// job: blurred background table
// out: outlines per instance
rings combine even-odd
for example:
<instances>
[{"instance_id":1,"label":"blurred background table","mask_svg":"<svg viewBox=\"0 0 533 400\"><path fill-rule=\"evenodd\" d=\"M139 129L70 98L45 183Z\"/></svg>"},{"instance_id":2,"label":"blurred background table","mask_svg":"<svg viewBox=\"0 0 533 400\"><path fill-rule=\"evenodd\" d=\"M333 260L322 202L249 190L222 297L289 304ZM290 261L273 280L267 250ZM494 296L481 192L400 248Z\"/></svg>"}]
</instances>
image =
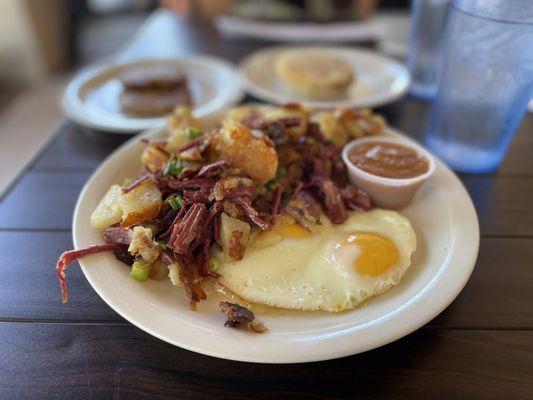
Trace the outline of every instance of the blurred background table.
<instances>
[{"instance_id":1,"label":"blurred background table","mask_svg":"<svg viewBox=\"0 0 533 400\"><path fill-rule=\"evenodd\" d=\"M91 288L75 264L70 270L70 285L73 295L68 304L62 305L54 267L59 253L72 247L71 222L74 205L83 184L106 156L124 141L126 137L87 130L67 120L62 121L52 141L31 164L0 204L0 261L3 273L0 282L0 399L65 398L85 399L256 398L338 398L349 397L409 399L533 399L533 219L533 136L533 116L527 115L501 168L494 174L460 176L474 201L481 224L481 248L476 268L465 289L447 310L420 330L396 342L366 353L331 361L294 365L267 365L232 362L203 356L167 344L134 327L109 308ZM237 62L248 53L269 43L252 40L223 39L207 24L180 20L166 12L157 12L141 28L119 57L129 59L137 57L207 53ZM384 113L391 125L417 138L423 134L430 105L408 98L377 110ZM172 37L170 42L161 41L160 37Z\"/></svg>"}]
</instances>

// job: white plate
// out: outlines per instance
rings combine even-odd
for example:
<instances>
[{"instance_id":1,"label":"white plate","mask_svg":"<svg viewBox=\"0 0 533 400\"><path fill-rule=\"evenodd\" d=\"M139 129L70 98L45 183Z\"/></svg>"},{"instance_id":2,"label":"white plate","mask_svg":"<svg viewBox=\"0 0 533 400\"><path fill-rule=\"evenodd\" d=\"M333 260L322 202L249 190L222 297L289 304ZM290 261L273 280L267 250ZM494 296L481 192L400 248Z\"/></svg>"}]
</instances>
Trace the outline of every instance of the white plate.
<instances>
[{"instance_id":1,"label":"white plate","mask_svg":"<svg viewBox=\"0 0 533 400\"><path fill-rule=\"evenodd\" d=\"M77 75L66 88L62 101L64 109L68 116L80 124L91 128L118 133L132 133L164 126L167 117L151 118L138 118L126 115L121 112L118 99L122 86L117 78L120 73L129 68L142 66L165 65L174 65L181 69L187 76L194 103L193 113L197 117L202 117L229 107L241 100L243 96L241 81L233 66L225 61L205 56L192 56L187 58L159 60L143 60L130 62L99 65L88 68Z\"/></svg>"},{"instance_id":2,"label":"white plate","mask_svg":"<svg viewBox=\"0 0 533 400\"><path fill-rule=\"evenodd\" d=\"M280 104L290 102L298 102L313 108L358 107L373 107L391 102L402 96L408 89L410 82L410 76L408 70L401 64L394 60L374 52L354 48L342 47L305 47L330 52L334 55L342 58L350 64L356 78L354 82L348 89L344 97L332 100L313 100L298 96L285 87L276 75L274 66L279 55L284 51L292 49L296 50L304 47L281 46L277 46L264 49L252 54L244 59L240 65L240 71L247 90L254 96L265 101Z\"/></svg>"},{"instance_id":3,"label":"white plate","mask_svg":"<svg viewBox=\"0 0 533 400\"><path fill-rule=\"evenodd\" d=\"M421 188L411 205L401 212L411 219L418 238L418 247L411 266L399 285L352 311L337 314L321 312L288 312L271 315L258 315L270 331L261 335L246 331L224 327L225 318L212 303L201 303L197 312L189 310L184 290L172 286L167 280L140 283L130 278L129 269L110 254L100 254L87 257L80 261L84 274L101 298L127 320L150 334L170 343L193 351L222 358L245 361L271 363L290 363L323 360L355 354L380 346L400 338L426 324L448 306L467 282L476 260L479 241L479 231L477 217L470 198L457 177L439 160L434 175ZM101 232L90 225L90 215L111 184L120 182L140 169L139 157L144 146L135 137L113 153L92 176L81 192L73 217L73 239L76 248L102 242ZM143 136L156 135L162 133L152 131Z\"/></svg>"}]
</instances>

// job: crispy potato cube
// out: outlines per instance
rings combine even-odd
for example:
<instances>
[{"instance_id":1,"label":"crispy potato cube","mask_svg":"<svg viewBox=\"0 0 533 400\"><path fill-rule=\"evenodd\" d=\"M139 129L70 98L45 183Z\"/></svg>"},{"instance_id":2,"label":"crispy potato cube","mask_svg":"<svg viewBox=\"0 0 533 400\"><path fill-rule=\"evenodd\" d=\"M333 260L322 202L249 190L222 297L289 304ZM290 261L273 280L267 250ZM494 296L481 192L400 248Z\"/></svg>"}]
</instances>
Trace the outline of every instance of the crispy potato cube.
<instances>
[{"instance_id":1,"label":"crispy potato cube","mask_svg":"<svg viewBox=\"0 0 533 400\"><path fill-rule=\"evenodd\" d=\"M289 126L285 129L287 133L293 136L301 136L307 131L308 123L308 116L307 112L304 108L294 107L296 108L280 107L265 108L263 112L264 117L268 122L285 121L285 123L290 122Z\"/></svg>"},{"instance_id":2,"label":"crispy potato cube","mask_svg":"<svg viewBox=\"0 0 533 400\"><path fill-rule=\"evenodd\" d=\"M112 185L93 212L90 218L91 225L97 228L102 229L120 222L122 219L122 208L120 202L122 195L122 188L118 185Z\"/></svg>"},{"instance_id":3,"label":"crispy potato cube","mask_svg":"<svg viewBox=\"0 0 533 400\"><path fill-rule=\"evenodd\" d=\"M191 110L187 107L177 107L168 119L166 128L168 136L168 140L166 145L165 150L173 154L186 145L190 140L188 133L188 129L191 128L199 131L201 128L199 121L192 116Z\"/></svg>"},{"instance_id":4,"label":"crispy potato cube","mask_svg":"<svg viewBox=\"0 0 533 400\"><path fill-rule=\"evenodd\" d=\"M358 110L350 109L345 109L337 111L339 121L351 137L356 138L366 136L384 134L386 125L384 118L374 113L369 109L365 109Z\"/></svg>"},{"instance_id":5,"label":"crispy potato cube","mask_svg":"<svg viewBox=\"0 0 533 400\"><path fill-rule=\"evenodd\" d=\"M246 247L250 237L250 225L244 221L231 217L225 213L222 213L220 217L219 243L223 250L225 259L229 261L236 261L242 259Z\"/></svg>"},{"instance_id":6,"label":"crispy potato cube","mask_svg":"<svg viewBox=\"0 0 533 400\"><path fill-rule=\"evenodd\" d=\"M162 144L151 144L145 148L141 157L142 162L148 171L155 173L163 169L166 165L169 159L169 154L161 149Z\"/></svg>"},{"instance_id":7,"label":"crispy potato cube","mask_svg":"<svg viewBox=\"0 0 533 400\"><path fill-rule=\"evenodd\" d=\"M260 108L255 106L245 105L235 107L228 111L225 117L225 121L232 121L241 122L255 115L260 114Z\"/></svg>"},{"instance_id":8,"label":"crispy potato cube","mask_svg":"<svg viewBox=\"0 0 533 400\"><path fill-rule=\"evenodd\" d=\"M199 121L192 116L191 108L181 106L176 108L172 114L169 117L167 121L167 131L170 136L177 132L181 132L181 130L186 128L191 127L195 129L201 129Z\"/></svg>"},{"instance_id":9,"label":"crispy potato cube","mask_svg":"<svg viewBox=\"0 0 533 400\"><path fill-rule=\"evenodd\" d=\"M319 112L315 114L311 117L311 121L318 125L325 139L326 139L337 145L342 146L347 143L350 138L350 136L348 132L333 112Z\"/></svg>"},{"instance_id":10,"label":"crispy potato cube","mask_svg":"<svg viewBox=\"0 0 533 400\"><path fill-rule=\"evenodd\" d=\"M213 144L215 151L219 154L220 158L226 161L231 166L239 169L244 173L250 176L255 183L259 184L263 184L274 178L278 165L278 159L276 151L268 138L254 135L249 128L239 122L233 121L226 121L218 133L213 140Z\"/></svg>"},{"instance_id":11,"label":"crispy potato cube","mask_svg":"<svg viewBox=\"0 0 533 400\"><path fill-rule=\"evenodd\" d=\"M162 195L155 183L150 180L146 180L135 187L127 193L123 194L120 202L122 210L122 222L123 226L132 226L149 220L157 216L160 210L162 203Z\"/></svg>"},{"instance_id":12,"label":"crispy potato cube","mask_svg":"<svg viewBox=\"0 0 533 400\"><path fill-rule=\"evenodd\" d=\"M160 249L157 243L153 239L153 235L151 230L142 226L135 226L133 229L132 239L128 249L131 255L137 255L141 256L144 261L148 264L152 263L159 257L160 253Z\"/></svg>"}]
</instances>

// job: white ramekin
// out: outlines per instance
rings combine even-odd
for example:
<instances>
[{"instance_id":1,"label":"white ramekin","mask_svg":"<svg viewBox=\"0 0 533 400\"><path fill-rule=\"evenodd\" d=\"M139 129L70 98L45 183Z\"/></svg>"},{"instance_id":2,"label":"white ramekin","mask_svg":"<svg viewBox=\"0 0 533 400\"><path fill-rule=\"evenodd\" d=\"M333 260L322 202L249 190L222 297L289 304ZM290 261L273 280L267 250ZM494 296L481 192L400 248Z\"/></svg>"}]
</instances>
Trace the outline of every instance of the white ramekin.
<instances>
[{"instance_id":1,"label":"white ramekin","mask_svg":"<svg viewBox=\"0 0 533 400\"><path fill-rule=\"evenodd\" d=\"M421 184L432 175L435 169L435 162L432 156L425 149L411 141L397 137L386 135L380 135L355 139L345 145L342 154L342 158L346 166L350 180L354 185L366 191L370 196L374 204L379 207L390 209L400 209L406 207L411 201ZM398 144L411 148L428 160L429 166L427 173L411 178L388 178L375 175L367 172L354 165L349 159L349 154L350 150L357 146L369 142L382 142Z\"/></svg>"}]
</instances>

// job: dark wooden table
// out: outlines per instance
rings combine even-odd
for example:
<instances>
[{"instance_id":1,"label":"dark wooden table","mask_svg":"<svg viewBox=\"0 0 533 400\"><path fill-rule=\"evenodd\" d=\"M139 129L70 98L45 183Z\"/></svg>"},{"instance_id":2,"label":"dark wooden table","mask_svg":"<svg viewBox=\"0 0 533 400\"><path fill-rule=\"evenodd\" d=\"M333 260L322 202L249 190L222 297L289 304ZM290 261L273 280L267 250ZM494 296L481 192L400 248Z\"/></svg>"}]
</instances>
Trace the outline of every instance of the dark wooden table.
<instances>
[{"instance_id":1,"label":"dark wooden table","mask_svg":"<svg viewBox=\"0 0 533 400\"><path fill-rule=\"evenodd\" d=\"M185 398L204 399L236 398L332 398L355 397L388 399L533 399L533 135L533 116L525 118L501 168L496 174L460 176L476 204L481 226L481 247L476 269L464 290L448 309L420 330L387 346L362 354L331 361L291 365L267 365L233 362L208 357L175 347L152 337L122 319L97 296L75 265L71 269L69 279L73 296L67 305L62 305L54 267L57 257L65 249L71 248L71 221L74 205L83 183L108 154L124 141L123 137L86 130L67 120L62 124L54 140L23 175L0 205L0 399L155 399ZM210 28L200 25L170 23L169 18L153 19L134 41L139 44L166 29L175 29L180 36L174 37L175 53L201 52L224 56L235 61L262 44L243 41L221 40ZM380 110L392 125L416 137L422 137L429 109L427 104L406 98ZM136 44L127 50L134 54Z\"/></svg>"}]
</instances>

